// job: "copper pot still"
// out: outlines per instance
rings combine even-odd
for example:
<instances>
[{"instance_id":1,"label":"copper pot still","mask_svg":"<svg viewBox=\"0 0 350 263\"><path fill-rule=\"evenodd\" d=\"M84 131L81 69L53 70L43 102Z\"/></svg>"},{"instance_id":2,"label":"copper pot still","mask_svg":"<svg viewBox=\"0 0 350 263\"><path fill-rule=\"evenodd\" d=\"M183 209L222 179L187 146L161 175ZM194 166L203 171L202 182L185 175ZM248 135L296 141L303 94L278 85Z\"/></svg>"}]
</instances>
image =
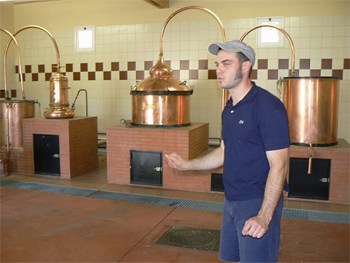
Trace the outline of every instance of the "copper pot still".
<instances>
[{"instance_id":1,"label":"copper pot still","mask_svg":"<svg viewBox=\"0 0 350 263\"><path fill-rule=\"evenodd\" d=\"M206 8L198 6L188 6L177 10L168 17L163 26L160 36L160 47L159 58L155 65L149 70L150 76L132 87L130 92L132 99L132 119L130 125L156 126L183 126L190 125L190 97L193 93L193 88L186 86L186 82L181 82L174 77L172 69L166 64L163 55L163 42L165 29L170 20L176 15L184 11L193 9L203 11L214 17L220 26L224 41L226 39L225 32L222 23L216 14ZM123 123L129 124L122 120Z\"/></svg>"},{"instance_id":2,"label":"copper pot still","mask_svg":"<svg viewBox=\"0 0 350 263\"><path fill-rule=\"evenodd\" d=\"M18 30L14 35L15 37L19 33L25 30L30 29L37 29L42 31L48 35L54 46L56 53L56 57L57 63L55 66L57 71L51 76L50 81L50 100L49 109L43 113L45 118L53 119L74 118L74 111L69 109L68 94L68 81L67 77L63 75L60 71L61 66L60 65L60 54L58 46L56 41L52 34L46 29L40 26L34 25L28 25ZM10 42L6 46L6 55L8 50Z\"/></svg>"},{"instance_id":3,"label":"copper pot still","mask_svg":"<svg viewBox=\"0 0 350 263\"><path fill-rule=\"evenodd\" d=\"M289 127L291 143L295 145L308 146L331 146L337 144L338 118L339 100L339 79L335 77L286 77L279 81L278 88L280 92L281 98L287 110L289 121Z\"/></svg>"},{"instance_id":4,"label":"copper pot still","mask_svg":"<svg viewBox=\"0 0 350 263\"><path fill-rule=\"evenodd\" d=\"M136 125L161 126L185 126L190 124L190 96L193 92L193 90L186 86L185 82L181 82L173 78L172 70L164 62L163 56L159 60L150 70L150 76L143 81L137 84L131 89L130 93L132 97L132 119L131 124Z\"/></svg>"},{"instance_id":5,"label":"copper pot still","mask_svg":"<svg viewBox=\"0 0 350 263\"><path fill-rule=\"evenodd\" d=\"M68 93L68 78L58 71L51 76L50 81L50 100L49 109L46 111L44 113L45 118L54 119L74 118L74 112L69 108Z\"/></svg>"},{"instance_id":6,"label":"copper pot still","mask_svg":"<svg viewBox=\"0 0 350 263\"><path fill-rule=\"evenodd\" d=\"M2 100L0 103L0 129L1 133L0 140L0 144L1 148L5 148L5 147L13 149L22 148L23 146L23 138L22 119L29 118L33 118L35 114L35 101L27 100Z\"/></svg>"},{"instance_id":7,"label":"copper pot still","mask_svg":"<svg viewBox=\"0 0 350 263\"><path fill-rule=\"evenodd\" d=\"M131 91L133 108L132 113L132 124L135 125L160 126L175 126L173 127L190 125L190 97L192 91L153 91L154 92Z\"/></svg>"}]
</instances>

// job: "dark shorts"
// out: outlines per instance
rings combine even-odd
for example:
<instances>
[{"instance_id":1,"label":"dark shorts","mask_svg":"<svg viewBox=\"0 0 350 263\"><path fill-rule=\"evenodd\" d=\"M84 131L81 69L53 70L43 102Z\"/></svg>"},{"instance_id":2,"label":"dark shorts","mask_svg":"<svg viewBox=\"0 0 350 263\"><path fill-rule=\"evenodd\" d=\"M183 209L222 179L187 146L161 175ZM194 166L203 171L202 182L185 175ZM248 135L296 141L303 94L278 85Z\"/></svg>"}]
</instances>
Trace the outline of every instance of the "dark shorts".
<instances>
[{"instance_id":1,"label":"dark shorts","mask_svg":"<svg viewBox=\"0 0 350 263\"><path fill-rule=\"evenodd\" d=\"M246 220L258 214L262 203L262 199L257 199L245 201L229 201L225 199L221 230L220 245L219 259L223 261L230 262L277 262L279 252L280 234L280 222L282 214L283 204L283 196L278 204L273 217L269 225L268 230L263 237L259 239L248 236L243 236L241 233Z\"/></svg>"}]
</instances>

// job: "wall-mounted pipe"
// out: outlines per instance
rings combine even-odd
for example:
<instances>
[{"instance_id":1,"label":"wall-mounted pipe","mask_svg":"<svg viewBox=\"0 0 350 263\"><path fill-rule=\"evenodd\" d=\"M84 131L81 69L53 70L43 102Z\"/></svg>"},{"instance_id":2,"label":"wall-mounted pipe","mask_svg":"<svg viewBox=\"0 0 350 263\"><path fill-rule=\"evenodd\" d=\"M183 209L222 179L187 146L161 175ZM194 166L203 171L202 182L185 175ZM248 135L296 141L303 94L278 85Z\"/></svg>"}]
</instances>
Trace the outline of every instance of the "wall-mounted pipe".
<instances>
[{"instance_id":1,"label":"wall-mounted pipe","mask_svg":"<svg viewBox=\"0 0 350 263\"><path fill-rule=\"evenodd\" d=\"M37 100L36 99L34 103L38 105L38 116L41 116L41 105L39 101Z\"/></svg>"},{"instance_id":2,"label":"wall-mounted pipe","mask_svg":"<svg viewBox=\"0 0 350 263\"><path fill-rule=\"evenodd\" d=\"M88 97L87 90L85 89L79 89L77 93L73 103L71 107L71 108L74 113L75 109L75 104L78 97L81 91L85 92L85 98L86 112L86 116L88 116Z\"/></svg>"}]
</instances>

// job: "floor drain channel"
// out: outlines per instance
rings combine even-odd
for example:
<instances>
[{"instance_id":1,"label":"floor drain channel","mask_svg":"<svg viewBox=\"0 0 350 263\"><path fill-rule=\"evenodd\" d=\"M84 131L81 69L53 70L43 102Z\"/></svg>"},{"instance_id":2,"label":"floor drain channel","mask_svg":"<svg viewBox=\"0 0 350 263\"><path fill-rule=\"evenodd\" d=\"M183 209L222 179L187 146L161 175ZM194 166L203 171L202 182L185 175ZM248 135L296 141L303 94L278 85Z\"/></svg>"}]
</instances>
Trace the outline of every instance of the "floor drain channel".
<instances>
[{"instance_id":1,"label":"floor drain channel","mask_svg":"<svg viewBox=\"0 0 350 263\"><path fill-rule=\"evenodd\" d=\"M223 203L203 200L191 200L176 198L165 197L126 193L103 191L104 190L88 189L75 187L71 187L33 182L24 182L8 180L0 178L0 186L4 186L22 189L46 192L81 196L100 199L105 199L123 201L135 203L175 207L222 213ZM350 213L344 213L332 212L324 211L308 210L288 208L284 208L282 218L295 219L324 222L350 224Z\"/></svg>"}]
</instances>

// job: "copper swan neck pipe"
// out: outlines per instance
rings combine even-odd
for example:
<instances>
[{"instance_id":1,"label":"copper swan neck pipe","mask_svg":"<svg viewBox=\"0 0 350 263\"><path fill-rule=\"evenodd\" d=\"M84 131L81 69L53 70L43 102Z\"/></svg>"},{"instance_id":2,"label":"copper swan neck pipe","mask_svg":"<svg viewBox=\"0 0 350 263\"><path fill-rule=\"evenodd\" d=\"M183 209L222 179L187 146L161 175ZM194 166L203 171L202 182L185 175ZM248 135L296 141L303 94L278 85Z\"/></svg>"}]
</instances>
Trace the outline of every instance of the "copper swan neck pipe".
<instances>
[{"instance_id":1,"label":"copper swan neck pipe","mask_svg":"<svg viewBox=\"0 0 350 263\"><path fill-rule=\"evenodd\" d=\"M240 41L243 41L246 36L251 32L256 29L264 27L269 27L274 28L279 31L283 33L288 40L291 47L292 57L291 66L291 70L290 75L293 76L294 76L295 72L295 49L293 41L289 34L283 29L277 26L269 25L259 25L254 27L245 33L241 36Z\"/></svg>"},{"instance_id":2,"label":"copper swan neck pipe","mask_svg":"<svg viewBox=\"0 0 350 263\"><path fill-rule=\"evenodd\" d=\"M224 28L222 23L218 16L213 12L211 10L204 7L198 6L188 6L179 9L171 14L167 19L165 22L161 31L160 38L160 57L164 56L163 55L163 42L165 29L170 20L176 15L181 12L191 9L201 10L206 12L213 16L217 21L219 25L221 30L222 36L224 43L226 40L226 36Z\"/></svg>"},{"instance_id":3,"label":"copper swan neck pipe","mask_svg":"<svg viewBox=\"0 0 350 263\"><path fill-rule=\"evenodd\" d=\"M58 46L56 41L52 34L46 29L40 26L34 25L29 25L20 29L12 35L14 35L15 36L22 31L32 28L41 30L43 31L49 36L53 43L55 48L56 53L57 67L57 73L60 73L60 54ZM8 48L11 42L11 39L6 46L5 56L7 56L7 54Z\"/></svg>"},{"instance_id":4,"label":"copper swan neck pipe","mask_svg":"<svg viewBox=\"0 0 350 263\"><path fill-rule=\"evenodd\" d=\"M20 50L19 45L15 37L8 31L4 29L0 28L0 32L1 31L5 33L11 37L11 41L13 40L16 46L17 50L18 57L18 61L19 67L18 65L20 76L20 81L22 93L22 98L25 99L23 82L22 65L21 58L21 54ZM10 99L9 93L7 85L7 56L6 54L3 58L4 72L4 82L5 88L4 86L5 92L5 99ZM7 50L6 48L6 53L7 54Z\"/></svg>"},{"instance_id":5,"label":"copper swan neck pipe","mask_svg":"<svg viewBox=\"0 0 350 263\"><path fill-rule=\"evenodd\" d=\"M207 8L200 6L188 6L179 9L171 14L167 19L165 22L161 31L160 38L160 47L159 60L157 61L161 61L162 64L164 60L163 57L163 47L164 33L167 25L172 18L179 13L190 9L201 10L208 13L215 18L218 23L219 24L223 40L223 42L226 42L226 35L224 27L220 19L214 12ZM224 105L224 101L228 93L223 90L222 97L222 105Z\"/></svg>"}]
</instances>

